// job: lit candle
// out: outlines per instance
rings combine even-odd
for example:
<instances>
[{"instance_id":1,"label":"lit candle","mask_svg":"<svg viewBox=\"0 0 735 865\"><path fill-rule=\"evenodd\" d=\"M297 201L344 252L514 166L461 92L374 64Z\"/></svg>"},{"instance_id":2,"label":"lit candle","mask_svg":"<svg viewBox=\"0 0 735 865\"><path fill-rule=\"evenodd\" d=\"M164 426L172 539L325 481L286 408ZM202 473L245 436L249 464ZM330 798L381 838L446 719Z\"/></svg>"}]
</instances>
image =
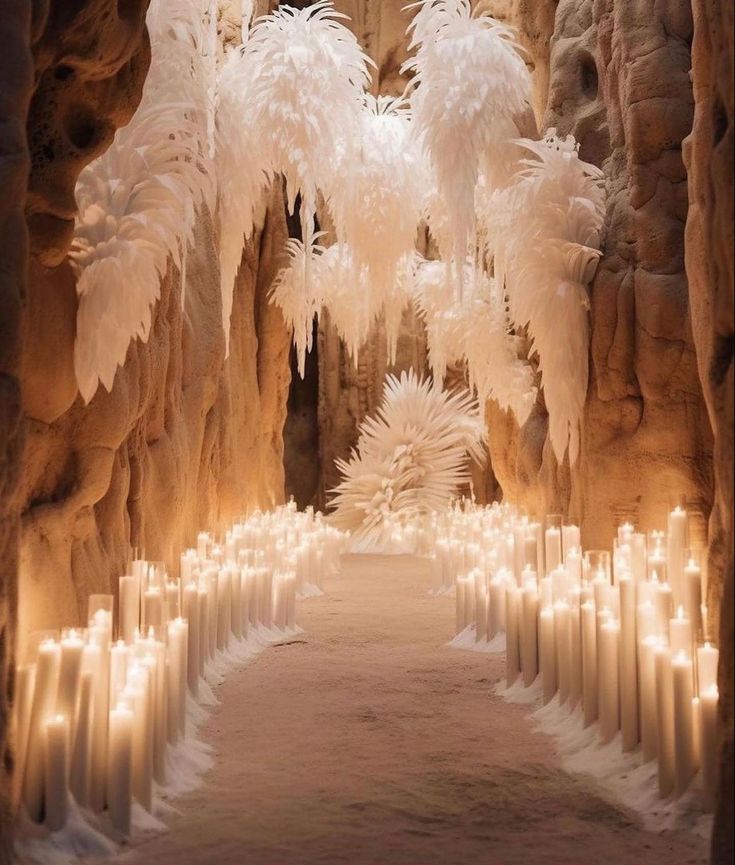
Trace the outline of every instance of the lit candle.
<instances>
[{"instance_id":1,"label":"lit candle","mask_svg":"<svg viewBox=\"0 0 735 865\"><path fill-rule=\"evenodd\" d=\"M150 586L143 592L142 611L142 628L144 632L148 632L151 627L158 633L163 624L163 598L161 590L156 586Z\"/></svg>"},{"instance_id":2,"label":"lit candle","mask_svg":"<svg viewBox=\"0 0 735 865\"><path fill-rule=\"evenodd\" d=\"M95 647L86 646L80 683L79 698L75 722L75 731L71 757L70 780L71 791L78 805L85 808L89 802L89 792L91 765L91 749L93 730L92 720L93 708L95 675L97 664L97 658L88 670L88 650Z\"/></svg>"},{"instance_id":3,"label":"lit candle","mask_svg":"<svg viewBox=\"0 0 735 865\"><path fill-rule=\"evenodd\" d=\"M290 573L287 580L288 586L288 596L286 622L287 630L292 631L296 629L296 579L295 574Z\"/></svg>"},{"instance_id":4,"label":"lit candle","mask_svg":"<svg viewBox=\"0 0 735 865\"><path fill-rule=\"evenodd\" d=\"M582 577L582 555L580 549L576 547L566 548L564 566L567 576L567 584L571 587L580 588Z\"/></svg>"},{"instance_id":5,"label":"lit candle","mask_svg":"<svg viewBox=\"0 0 735 865\"><path fill-rule=\"evenodd\" d=\"M672 593L670 585L665 582L658 582L655 573L652 580L656 586L655 594L656 602L659 635L668 641L669 637L669 624L673 608Z\"/></svg>"},{"instance_id":6,"label":"lit candle","mask_svg":"<svg viewBox=\"0 0 735 865\"><path fill-rule=\"evenodd\" d=\"M692 661L684 652L680 652L672 660L673 688L673 701L675 790L677 797L686 792L697 769L695 754L693 707L693 678Z\"/></svg>"},{"instance_id":7,"label":"lit candle","mask_svg":"<svg viewBox=\"0 0 735 865\"><path fill-rule=\"evenodd\" d=\"M232 633L237 640L241 640L243 635L242 618L242 585L240 569L233 564L228 567L230 575L231 603L231 629Z\"/></svg>"},{"instance_id":8,"label":"lit candle","mask_svg":"<svg viewBox=\"0 0 735 865\"><path fill-rule=\"evenodd\" d=\"M622 736L623 752L631 751L637 747L639 740L638 676L637 661L636 604L636 585L631 576L621 576L618 582L620 597L620 725Z\"/></svg>"},{"instance_id":9,"label":"lit candle","mask_svg":"<svg viewBox=\"0 0 735 865\"><path fill-rule=\"evenodd\" d=\"M633 533L629 542L631 550L631 554L630 558L632 575L634 580L639 583L647 579L646 535L642 533Z\"/></svg>"},{"instance_id":10,"label":"lit candle","mask_svg":"<svg viewBox=\"0 0 735 865\"><path fill-rule=\"evenodd\" d=\"M600 625L598 636L598 648L600 673L598 702L599 708L600 736L603 744L611 741L618 732L620 723L619 682L619 650L620 626L618 622L609 618Z\"/></svg>"},{"instance_id":11,"label":"lit candle","mask_svg":"<svg viewBox=\"0 0 735 865\"><path fill-rule=\"evenodd\" d=\"M570 606L571 636L570 680L568 705L571 711L581 702L582 696L582 645L581 622L580 593L577 589L573 594Z\"/></svg>"},{"instance_id":12,"label":"lit candle","mask_svg":"<svg viewBox=\"0 0 735 865\"><path fill-rule=\"evenodd\" d=\"M545 562L546 572L550 573L562 565L562 536L560 528L552 526L545 531Z\"/></svg>"},{"instance_id":13,"label":"lit candle","mask_svg":"<svg viewBox=\"0 0 735 865\"><path fill-rule=\"evenodd\" d=\"M658 757L658 773L659 795L663 798L667 797L674 789L674 760L673 677L671 651L663 643L656 647L654 659L656 680L656 702Z\"/></svg>"},{"instance_id":14,"label":"lit candle","mask_svg":"<svg viewBox=\"0 0 735 865\"><path fill-rule=\"evenodd\" d=\"M708 691L717 686L717 676L719 653L718 649L707 642L702 646L697 648L698 682L700 696L703 692Z\"/></svg>"},{"instance_id":15,"label":"lit candle","mask_svg":"<svg viewBox=\"0 0 735 865\"><path fill-rule=\"evenodd\" d=\"M35 664L26 664L16 667L15 696L13 708L13 728L15 732L15 758L13 784L13 801L18 801L25 772L25 768L35 677Z\"/></svg>"},{"instance_id":16,"label":"lit candle","mask_svg":"<svg viewBox=\"0 0 735 865\"><path fill-rule=\"evenodd\" d=\"M704 633L704 624L702 618L702 573L700 567L694 559L690 558L684 570L684 605L687 616L692 623L692 632L695 639L700 639Z\"/></svg>"},{"instance_id":17,"label":"lit candle","mask_svg":"<svg viewBox=\"0 0 735 865\"><path fill-rule=\"evenodd\" d=\"M59 681L56 704L56 712L66 720L69 737L67 745L67 762L73 735L73 725L77 705L84 647L84 641L75 630L71 629L67 635L62 638L60 645L60 656Z\"/></svg>"},{"instance_id":18,"label":"lit candle","mask_svg":"<svg viewBox=\"0 0 735 865\"><path fill-rule=\"evenodd\" d=\"M685 602L684 580L685 552L688 545L688 516L686 510L681 507L676 507L668 516L667 554L668 580L672 586L674 602L677 606Z\"/></svg>"},{"instance_id":19,"label":"lit candle","mask_svg":"<svg viewBox=\"0 0 735 865\"><path fill-rule=\"evenodd\" d=\"M69 775L69 740L70 736L68 719L62 715L57 715L45 722L45 822L50 831L54 832L63 828L67 821L69 804L67 782Z\"/></svg>"},{"instance_id":20,"label":"lit candle","mask_svg":"<svg viewBox=\"0 0 735 865\"><path fill-rule=\"evenodd\" d=\"M197 539L197 554L200 559L205 560L208 558L208 552L210 540L209 534L205 532L199 532Z\"/></svg>"},{"instance_id":21,"label":"lit candle","mask_svg":"<svg viewBox=\"0 0 735 865\"><path fill-rule=\"evenodd\" d=\"M198 697L200 669L201 641L199 621L199 592L196 584L192 582L184 586L183 593L183 613L188 625L187 660L187 685L193 697Z\"/></svg>"},{"instance_id":22,"label":"lit candle","mask_svg":"<svg viewBox=\"0 0 735 865\"><path fill-rule=\"evenodd\" d=\"M691 651L693 643L692 638L691 621L685 616L683 605L678 607L676 617L671 619L669 623L669 640L672 654L676 656L680 653L689 654Z\"/></svg>"},{"instance_id":23,"label":"lit candle","mask_svg":"<svg viewBox=\"0 0 735 865\"><path fill-rule=\"evenodd\" d=\"M39 823L43 812L45 722L54 712L59 677L60 655L60 646L55 640L46 640L40 644L36 663L35 684L30 716L26 765L23 789L23 797L29 817Z\"/></svg>"},{"instance_id":24,"label":"lit candle","mask_svg":"<svg viewBox=\"0 0 735 865\"><path fill-rule=\"evenodd\" d=\"M490 580L489 587L488 632L488 638L492 639L499 633L505 631L505 604L506 596L505 587L508 580L512 578L511 573L503 569L494 577Z\"/></svg>"},{"instance_id":25,"label":"lit candle","mask_svg":"<svg viewBox=\"0 0 735 865\"><path fill-rule=\"evenodd\" d=\"M108 783L108 804L111 823L116 830L126 836L130 835L131 821L132 777L132 759L133 713L129 707L124 704L120 704L109 712L109 718Z\"/></svg>"},{"instance_id":26,"label":"lit candle","mask_svg":"<svg viewBox=\"0 0 735 865\"><path fill-rule=\"evenodd\" d=\"M101 813L105 805L105 768L107 764L107 745L108 733L107 729L109 700L109 654L112 631L111 617L108 611L100 609L95 612L92 617L93 624L88 629L89 641L99 647L98 670L95 676L93 718L92 757L89 794L91 807L97 813Z\"/></svg>"},{"instance_id":27,"label":"lit candle","mask_svg":"<svg viewBox=\"0 0 735 865\"><path fill-rule=\"evenodd\" d=\"M185 727L186 662L187 656L187 634L186 623L180 618L169 623L167 630L168 641L167 648L167 715L168 719L167 730L167 737L170 744L175 745L180 739Z\"/></svg>"},{"instance_id":28,"label":"lit candle","mask_svg":"<svg viewBox=\"0 0 735 865\"><path fill-rule=\"evenodd\" d=\"M566 601L558 601L553 605L554 619L554 627L556 644L557 674L559 693L559 704L564 705L568 700L570 695L571 679L571 664L572 642L570 606Z\"/></svg>"},{"instance_id":29,"label":"lit candle","mask_svg":"<svg viewBox=\"0 0 735 865\"><path fill-rule=\"evenodd\" d=\"M579 526L573 525L564 525L561 530L562 532L562 542L564 562L566 565L570 552L574 551L578 553L581 548L581 535ZM580 577L581 575L581 554L579 555L580 563Z\"/></svg>"},{"instance_id":30,"label":"lit candle","mask_svg":"<svg viewBox=\"0 0 735 865\"><path fill-rule=\"evenodd\" d=\"M129 670L128 682L122 696L122 702L129 706L133 713L132 749L131 766L132 773L131 786L132 794L141 806L148 811L152 811L152 755L149 748L149 730L151 723L149 712L151 704L150 697L150 669L136 662Z\"/></svg>"},{"instance_id":31,"label":"lit candle","mask_svg":"<svg viewBox=\"0 0 735 865\"><path fill-rule=\"evenodd\" d=\"M465 618L465 596L467 589L467 579L464 577L456 577L455 612L455 633L458 635L462 633L467 625Z\"/></svg>"},{"instance_id":32,"label":"lit candle","mask_svg":"<svg viewBox=\"0 0 735 865\"><path fill-rule=\"evenodd\" d=\"M227 648L229 641L231 610L231 589L230 574L228 568L220 568L218 575L217 642L217 646L218 650L223 651Z\"/></svg>"},{"instance_id":33,"label":"lit candle","mask_svg":"<svg viewBox=\"0 0 735 865\"><path fill-rule=\"evenodd\" d=\"M178 580L167 580L165 586L165 621L180 617L181 612L180 605L180 589Z\"/></svg>"},{"instance_id":34,"label":"lit candle","mask_svg":"<svg viewBox=\"0 0 735 865\"><path fill-rule=\"evenodd\" d=\"M564 567L558 567L550 572L552 596L552 603L566 599L568 592L568 582L567 573Z\"/></svg>"},{"instance_id":35,"label":"lit candle","mask_svg":"<svg viewBox=\"0 0 735 865\"><path fill-rule=\"evenodd\" d=\"M555 626L555 616L553 607L547 606L541 610L539 617L539 647L540 669L543 685L543 698L544 704L550 702L557 690L557 678Z\"/></svg>"}]
</instances>

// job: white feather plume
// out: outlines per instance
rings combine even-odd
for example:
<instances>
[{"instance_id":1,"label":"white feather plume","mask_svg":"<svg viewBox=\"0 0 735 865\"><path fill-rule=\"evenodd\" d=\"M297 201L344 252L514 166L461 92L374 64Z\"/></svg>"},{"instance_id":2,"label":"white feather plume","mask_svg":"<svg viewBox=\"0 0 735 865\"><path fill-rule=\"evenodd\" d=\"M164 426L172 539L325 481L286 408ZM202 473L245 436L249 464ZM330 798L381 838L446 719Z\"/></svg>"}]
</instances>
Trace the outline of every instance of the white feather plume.
<instances>
[{"instance_id":1,"label":"white feather plume","mask_svg":"<svg viewBox=\"0 0 735 865\"><path fill-rule=\"evenodd\" d=\"M495 255L495 274L499 282L505 285L511 318L518 326L525 326L538 357L549 420L550 438L557 458L561 463L568 446L570 463L575 464L579 453L580 425L588 384L589 302L586 287L594 275L599 257L604 211L603 175L599 169L580 160L573 136L561 140L551 128L542 141L520 140L519 144L532 153L508 189L496 196L491 211L485 214L488 236Z\"/></svg>"},{"instance_id":2,"label":"white feather plume","mask_svg":"<svg viewBox=\"0 0 735 865\"><path fill-rule=\"evenodd\" d=\"M471 388L476 392L481 406L489 398L494 398L502 408L512 410L521 426L527 419L536 397L533 370L519 355L518 339L510 334L504 300L495 280L480 269L470 264L465 265L464 281L465 289L461 298L456 298L453 291L447 287L450 276L448 265L440 261L424 261L417 270L415 301L425 323L430 365L435 377L442 381L450 365L465 364Z\"/></svg>"},{"instance_id":3,"label":"white feather plume","mask_svg":"<svg viewBox=\"0 0 735 865\"><path fill-rule=\"evenodd\" d=\"M337 465L344 478L335 490L333 521L339 527L352 531L352 548L356 551L389 549L393 529L403 521L444 508L463 485L469 482L468 459L483 460L484 426L476 403L468 392L447 393L438 383L419 379L412 370L397 377L390 375L386 378L383 399L375 417L366 419L361 426L358 443L349 460L338 460Z\"/></svg>"},{"instance_id":4,"label":"white feather plume","mask_svg":"<svg viewBox=\"0 0 735 865\"><path fill-rule=\"evenodd\" d=\"M413 252L419 223L423 213L426 179L422 154L411 135L410 114L407 103L403 99L365 94L365 104L355 136L346 140L339 154L330 184L329 202L338 240L350 248L353 265L358 270L366 269L377 301L391 294L400 262Z\"/></svg>"},{"instance_id":5,"label":"white feather plume","mask_svg":"<svg viewBox=\"0 0 735 865\"><path fill-rule=\"evenodd\" d=\"M151 326L153 305L158 298L169 257L183 271L187 246L192 243L195 215L202 206L214 207L215 185L210 150L210 106L208 97L212 59L206 53L205 1L201 0L153 0L148 15L152 59L140 106L129 125L119 130L110 149L81 173L75 192L79 211L71 257L78 276L77 289L79 300L74 358L75 370L82 398L89 402L101 382L110 391L117 367L124 363L129 343L136 337L147 341Z\"/></svg>"},{"instance_id":6,"label":"white feather plume","mask_svg":"<svg viewBox=\"0 0 735 865\"><path fill-rule=\"evenodd\" d=\"M469 0L420 0L412 26L416 53L404 66L415 72L414 89L411 96L414 129L426 152L435 174L436 194L443 204L458 279L461 285L463 264L469 247L473 245L475 229L475 192L481 168L488 172L487 164L510 138L519 136L514 120L526 111L530 95L530 77L510 29L484 14L473 18ZM440 211L435 201L430 207L430 217ZM440 236L440 245L448 243Z\"/></svg>"}]
</instances>

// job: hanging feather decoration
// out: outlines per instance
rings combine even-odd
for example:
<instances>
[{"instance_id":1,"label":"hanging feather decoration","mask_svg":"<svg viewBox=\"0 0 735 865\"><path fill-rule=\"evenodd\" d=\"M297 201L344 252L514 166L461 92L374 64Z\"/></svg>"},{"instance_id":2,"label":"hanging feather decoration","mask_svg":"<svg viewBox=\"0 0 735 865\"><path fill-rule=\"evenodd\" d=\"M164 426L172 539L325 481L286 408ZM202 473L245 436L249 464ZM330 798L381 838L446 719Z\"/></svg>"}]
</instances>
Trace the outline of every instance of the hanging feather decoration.
<instances>
[{"instance_id":1,"label":"hanging feather decoration","mask_svg":"<svg viewBox=\"0 0 735 865\"><path fill-rule=\"evenodd\" d=\"M179 271L183 272L187 247L193 242L193 228L197 212L205 206L213 210L216 191L210 149L210 107L208 95L212 59L207 56L206 3L201 0L153 0L147 16L153 56L140 107L129 124L118 131L110 149L81 173L75 192L79 211L71 257L77 276L78 309L74 364L81 395L88 403L100 382L111 391L117 367L124 363L129 344L137 337L146 342L150 332L153 306L160 294L160 284L171 258Z\"/></svg>"},{"instance_id":2,"label":"hanging feather decoration","mask_svg":"<svg viewBox=\"0 0 735 865\"><path fill-rule=\"evenodd\" d=\"M509 138L520 135L514 121L527 110L530 94L530 77L510 29L484 14L474 18L469 0L419 0L417 13L409 30L414 31L410 49L417 48L416 55L404 64L404 69L415 73L411 103L414 131L426 153L435 175L436 193L443 205L458 285L462 284L463 266L468 250L475 251L475 192L480 171ZM430 217L442 210L435 201L430 208Z\"/></svg>"},{"instance_id":3,"label":"hanging feather decoration","mask_svg":"<svg viewBox=\"0 0 735 865\"><path fill-rule=\"evenodd\" d=\"M536 397L533 370L527 362L519 357L518 339L510 334L504 302L494 279L470 264L466 264L463 280L465 287L462 298L458 299L447 289L448 265L439 261L425 261L419 266L416 279L415 302L425 323L431 370L438 380L443 380L449 366L465 363L470 386L476 393L481 407L488 398L494 398L504 410L512 410L520 426L526 421Z\"/></svg>"},{"instance_id":4,"label":"hanging feather decoration","mask_svg":"<svg viewBox=\"0 0 735 865\"><path fill-rule=\"evenodd\" d=\"M257 141L248 117L245 97L251 72L250 65L241 50L230 51L218 71L216 110L216 169L218 178L227 179L218 186L218 199L220 279L222 303L222 317L227 356L229 352L230 321L233 301L234 283L240 264L246 239L253 234L255 212L263 205L263 193L268 181L268 162Z\"/></svg>"},{"instance_id":5,"label":"hanging feather decoration","mask_svg":"<svg viewBox=\"0 0 735 865\"><path fill-rule=\"evenodd\" d=\"M483 460L484 425L476 403L468 392L446 393L438 383L419 379L412 370L397 377L390 375L386 378L383 399L375 417L366 419L361 426L358 443L349 460L338 460L337 465L343 476L331 503L335 509L331 517L334 524L352 532L352 549L356 552L389 550L394 527L422 515L441 510L469 480L468 459Z\"/></svg>"},{"instance_id":6,"label":"hanging feather decoration","mask_svg":"<svg viewBox=\"0 0 735 865\"><path fill-rule=\"evenodd\" d=\"M579 453L580 425L588 384L589 302L586 287L593 278L599 258L605 202L602 171L579 159L577 145L572 135L561 140L551 128L542 142L523 139L517 142L534 155L522 161L523 167L507 190L500 194L491 212L485 215L488 236L495 255L495 273L500 285L504 284L508 295L510 316L518 326L525 326L538 357L549 420L550 438L557 460L561 462L568 447L570 464L575 464Z\"/></svg>"},{"instance_id":7,"label":"hanging feather decoration","mask_svg":"<svg viewBox=\"0 0 735 865\"><path fill-rule=\"evenodd\" d=\"M368 64L372 63L359 46L356 37L338 21L347 17L334 9L331 0L320 0L301 10L285 6L258 20L251 31L243 52L250 74L244 97L247 122L251 124L253 140L261 150L256 161L267 164L270 172L284 175L289 212L294 212L297 193L301 197L300 214L304 247L304 284L309 284L310 253L318 191L323 190L335 168L339 146L357 134L364 90L369 82Z\"/></svg>"},{"instance_id":8,"label":"hanging feather decoration","mask_svg":"<svg viewBox=\"0 0 735 865\"><path fill-rule=\"evenodd\" d=\"M361 113L357 135L345 141L339 154L330 186L329 203L338 240L350 248L355 271L367 270L375 302L380 305L389 299L395 283L400 262L413 252L419 223L423 212L426 179L422 155L411 135L410 113L405 99L365 94L365 107Z\"/></svg>"}]
</instances>

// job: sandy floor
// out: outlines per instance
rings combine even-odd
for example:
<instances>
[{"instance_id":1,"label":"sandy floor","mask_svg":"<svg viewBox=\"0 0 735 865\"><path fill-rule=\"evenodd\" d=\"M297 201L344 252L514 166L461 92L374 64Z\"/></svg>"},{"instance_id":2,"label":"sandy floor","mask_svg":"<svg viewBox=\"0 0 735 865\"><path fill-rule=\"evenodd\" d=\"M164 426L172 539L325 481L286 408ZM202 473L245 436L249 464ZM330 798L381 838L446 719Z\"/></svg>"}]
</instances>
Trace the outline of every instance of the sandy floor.
<instances>
[{"instance_id":1,"label":"sandy floor","mask_svg":"<svg viewBox=\"0 0 735 865\"><path fill-rule=\"evenodd\" d=\"M462 865L542 865L613 865L684 865L705 860L702 842L689 835L654 835L640 829L634 816L604 801L590 785L561 771L548 738L531 733L522 709L490 695L493 683L502 677L502 658L446 649L453 622L453 600L427 597L428 577L421 562L409 558L348 557L341 578L330 582L328 596L301 604L300 622L306 630L303 642L269 650L247 669L230 676L219 692L222 703L211 719L205 736L218 752L216 766L201 789L176 801L182 815L169 820L171 830L124 855L126 865Z\"/></svg>"}]
</instances>

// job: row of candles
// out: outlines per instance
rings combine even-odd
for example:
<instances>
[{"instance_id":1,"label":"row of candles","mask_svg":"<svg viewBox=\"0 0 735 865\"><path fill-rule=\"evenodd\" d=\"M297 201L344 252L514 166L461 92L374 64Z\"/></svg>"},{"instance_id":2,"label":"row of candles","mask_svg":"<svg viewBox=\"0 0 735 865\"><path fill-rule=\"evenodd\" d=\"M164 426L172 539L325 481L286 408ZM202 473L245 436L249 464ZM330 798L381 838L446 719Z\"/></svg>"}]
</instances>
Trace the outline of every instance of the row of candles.
<instances>
[{"instance_id":1,"label":"row of candles","mask_svg":"<svg viewBox=\"0 0 735 865\"><path fill-rule=\"evenodd\" d=\"M187 701L198 698L207 676L228 653L232 654L250 638L268 642L296 629L296 598L320 588L325 576L337 572L345 535L326 525L314 511L299 512L292 502L269 513L257 513L233 526L220 545L207 533L199 534L196 549L187 550L180 558L180 576L173 580L162 563L134 560L127 575L120 577L116 605L113 595L94 595L89 598L87 627L33 634L27 645L27 662L17 666L14 717L17 793L27 817L57 832L67 823L72 797L78 805L99 814L107 810L112 828L120 837L130 834L133 801L151 812L156 787L167 785L167 750L180 744L193 732L187 721Z\"/></svg>"},{"instance_id":2,"label":"row of candles","mask_svg":"<svg viewBox=\"0 0 735 865\"><path fill-rule=\"evenodd\" d=\"M629 522L619 527L612 551L581 551L579 528L550 515L541 525L506 504L481 507L466 503L441 516L433 561L435 590L456 586L456 632L481 643L505 633L507 687L519 681L528 688L539 678L545 704L555 698L567 711L581 710L585 727L597 722L602 744L619 737L625 753L640 748L644 761L657 759L659 795L683 795L700 769L706 797L711 804L716 781L717 679L718 651L707 639L707 613L703 601L703 578L698 558L688 547L689 526L686 509L678 506L669 513L667 532L639 533Z\"/></svg>"}]
</instances>

